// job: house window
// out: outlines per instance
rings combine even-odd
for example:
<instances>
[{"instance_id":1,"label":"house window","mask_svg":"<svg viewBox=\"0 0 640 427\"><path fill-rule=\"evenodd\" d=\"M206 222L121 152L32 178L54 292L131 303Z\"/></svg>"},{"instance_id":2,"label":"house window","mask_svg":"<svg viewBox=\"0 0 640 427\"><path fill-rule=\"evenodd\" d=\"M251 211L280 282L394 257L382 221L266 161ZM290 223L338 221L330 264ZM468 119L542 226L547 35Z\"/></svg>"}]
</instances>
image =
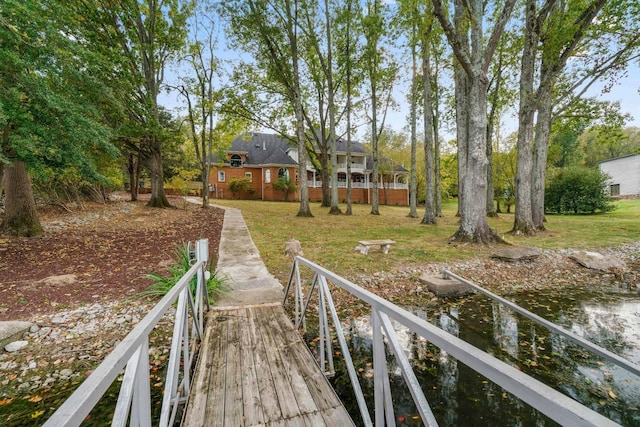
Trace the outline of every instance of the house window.
<instances>
[{"instance_id":1,"label":"house window","mask_svg":"<svg viewBox=\"0 0 640 427\"><path fill-rule=\"evenodd\" d=\"M619 196L620 194L620 184L613 184L611 185L610 186L610 195L613 196Z\"/></svg>"},{"instance_id":2,"label":"house window","mask_svg":"<svg viewBox=\"0 0 640 427\"><path fill-rule=\"evenodd\" d=\"M252 182L252 172L245 172L245 178L246 178L250 181L248 182Z\"/></svg>"},{"instance_id":3,"label":"house window","mask_svg":"<svg viewBox=\"0 0 640 427\"><path fill-rule=\"evenodd\" d=\"M240 155L235 154L230 157L230 166L233 168L238 168L242 167L242 160Z\"/></svg>"},{"instance_id":4,"label":"house window","mask_svg":"<svg viewBox=\"0 0 640 427\"><path fill-rule=\"evenodd\" d=\"M289 170L285 168L280 168L278 172L278 178L282 178L283 177L287 179L289 179Z\"/></svg>"},{"instance_id":5,"label":"house window","mask_svg":"<svg viewBox=\"0 0 640 427\"><path fill-rule=\"evenodd\" d=\"M270 183L271 181L271 170L269 169L268 168L265 172L265 181L266 183Z\"/></svg>"},{"instance_id":6,"label":"house window","mask_svg":"<svg viewBox=\"0 0 640 427\"><path fill-rule=\"evenodd\" d=\"M225 171L218 171L218 181L221 182L225 182Z\"/></svg>"}]
</instances>

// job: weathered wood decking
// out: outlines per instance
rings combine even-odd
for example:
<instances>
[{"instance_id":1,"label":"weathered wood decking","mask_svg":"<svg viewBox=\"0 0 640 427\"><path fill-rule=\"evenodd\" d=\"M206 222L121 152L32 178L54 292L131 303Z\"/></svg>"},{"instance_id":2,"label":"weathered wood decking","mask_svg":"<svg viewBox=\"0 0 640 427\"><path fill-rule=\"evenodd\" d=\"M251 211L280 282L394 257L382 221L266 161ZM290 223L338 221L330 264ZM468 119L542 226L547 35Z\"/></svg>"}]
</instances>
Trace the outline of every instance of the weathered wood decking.
<instances>
[{"instance_id":1,"label":"weathered wood decking","mask_svg":"<svg viewBox=\"0 0 640 427\"><path fill-rule=\"evenodd\" d=\"M280 305L271 304L232 309L215 310L209 313L208 323L189 403L186 412L184 426L190 427L205 426L353 426L351 418L322 373L305 344Z\"/></svg>"}]
</instances>

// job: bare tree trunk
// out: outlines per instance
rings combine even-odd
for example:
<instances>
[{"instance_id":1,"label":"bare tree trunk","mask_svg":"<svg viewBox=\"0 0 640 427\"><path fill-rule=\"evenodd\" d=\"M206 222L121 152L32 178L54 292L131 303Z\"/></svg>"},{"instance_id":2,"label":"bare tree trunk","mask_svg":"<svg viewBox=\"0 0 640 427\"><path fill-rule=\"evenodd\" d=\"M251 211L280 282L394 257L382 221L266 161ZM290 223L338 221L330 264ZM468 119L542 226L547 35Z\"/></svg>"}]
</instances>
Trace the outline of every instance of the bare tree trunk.
<instances>
[{"instance_id":1,"label":"bare tree trunk","mask_svg":"<svg viewBox=\"0 0 640 427\"><path fill-rule=\"evenodd\" d=\"M297 31L295 21L298 11L298 7L297 0L294 0L294 11L292 9L290 0L285 0L289 38L289 42L291 50L292 59L293 81L291 86L296 122L296 134L298 150L299 171L300 193L300 203L297 217L313 217L310 209L307 176L307 164L306 139L304 128L304 117L300 89L299 54L298 56Z\"/></svg>"},{"instance_id":2,"label":"bare tree trunk","mask_svg":"<svg viewBox=\"0 0 640 427\"><path fill-rule=\"evenodd\" d=\"M549 137L552 123L552 95L549 87L543 87L539 94L540 98L539 100L535 142L533 154L531 198L532 210L532 219L534 227L540 231L544 231L545 211L544 200L546 169Z\"/></svg>"},{"instance_id":3,"label":"bare tree trunk","mask_svg":"<svg viewBox=\"0 0 640 427\"><path fill-rule=\"evenodd\" d=\"M138 193L140 165L139 156L133 153L129 153L127 169L128 169L130 186L130 197L131 201L138 201Z\"/></svg>"},{"instance_id":4,"label":"bare tree trunk","mask_svg":"<svg viewBox=\"0 0 640 427\"><path fill-rule=\"evenodd\" d=\"M536 106L534 91L534 75L537 52L538 36L536 22L536 1L528 0L526 6L525 39L521 64L520 86L519 119L517 146L516 188L515 203L515 217L512 232L527 235L535 235L535 229L532 218L531 197L531 186L532 150L534 126L534 117Z\"/></svg>"},{"instance_id":5,"label":"bare tree trunk","mask_svg":"<svg viewBox=\"0 0 640 427\"><path fill-rule=\"evenodd\" d=\"M418 79L417 64L416 42L412 42L411 46L412 66L412 75L410 101L410 129L411 134L410 159L409 203L409 210L408 217L413 218L417 218L417 181L416 162L417 140L417 93L418 89L417 84ZM412 39L415 39L416 25L415 20L412 27Z\"/></svg>"},{"instance_id":6,"label":"bare tree trunk","mask_svg":"<svg viewBox=\"0 0 640 427\"><path fill-rule=\"evenodd\" d=\"M494 78L495 84L493 88L490 105L490 109L487 126L487 148L486 152L487 158L487 203L486 208L487 216L492 217L497 217L497 211L494 205L495 194L493 170L493 143L495 123L499 108L498 104L503 77L502 76L502 66L503 58L502 45L501 43L497 67Z\"/></svg>"},{"instance_id":7,"label":"bare tree trunk","mask_svg":"<svg viewBox=\"0 0 640 427\"><path fill-rule=\"evenodd\" d=\"M0 227L3 233L13 236L31 237L43 234L43 229L40 223L35 203L30 177L23 161L16 161L6 166L4 174L5 196L5 212L2 223Z\"/></svg>"},{"instance_id":8,"label":"bare tree trunk","mask_svg":"<svg viewBox=\"0 0 640 427\"><path fill-rule=\"evenodd\" d=\"M347 9L348 7L348 17L346 35L347 39L346 48L346 68L345 72L346 76L346 98L347 142L347 191L347 205L345 213L347 215L352 215L352 184L351 167L352 151L351 131L352 95L352 69L351 46L351 30L352 8L352 4L351 0L348 0Z\"/></svg>"},{"instance_id":9,"label":"bare tree trunk","mask_svg":"<svg viewBox=\"0 0 640 427\"><path fill-rule=\"evenodd\" d=\"M147 161L148 163L148 167L151 183L151 198L147 204L147 206L161 208L171 207L164 190L164 181L162 161L162 157L159 144L156 144L156 149L151 152Z\"/></svg>"},{"instance_id":10,"label":"bare tree trunk","mask_svg":"<svg viewBox=\"0 0 640 427\"><path fill-rule=\"evenodd\" d=\"M500 241L499 235L489 228L486 216L487 176L486 138L487 116L487 70L516 0L506 0L500 15L489 38L486 41L483 33L483 2L479 0L455 0L454 26L445 13L441 0L433 0L434 11L456 56L455 76L456 92L456 107L458 131L460 190L459 198L460 226L458 230L452 237L451 241L465 241L484 243Z\"/></svg>"},{"instance_id":11,"label":"bare tree trunk","mask_svg":"<svg viewBox=\"0 0 640 427\"><path fill-rule=\"evenodd\" d=\"M435 213L436 217L443 217L442 208L441 179L440 149L439 126L439 107L440 103L439 80L439 75L438 58L436 54L434 58L436 65L434 71L435 82L433 94L434 105L433 122L434 154L434 182L435 192L434 196L435 206Z\"/></svg>"},{"instance_id":12,"label":"bare tree trunk","mask_svg":"<svg viewBox=\"0 0 640 427\"><path fill-rule=\"evenodd\" d=\"M433 125L434 119L433 114L432 101L430 54L429 37L430 39L431 26L425 32L422 44L422 61L423 83L423 104L424 140L425 172L425 211L421 224L436 224L436 215L434 201L434 182L433 149Z\"/></svg>"}]
</instances>

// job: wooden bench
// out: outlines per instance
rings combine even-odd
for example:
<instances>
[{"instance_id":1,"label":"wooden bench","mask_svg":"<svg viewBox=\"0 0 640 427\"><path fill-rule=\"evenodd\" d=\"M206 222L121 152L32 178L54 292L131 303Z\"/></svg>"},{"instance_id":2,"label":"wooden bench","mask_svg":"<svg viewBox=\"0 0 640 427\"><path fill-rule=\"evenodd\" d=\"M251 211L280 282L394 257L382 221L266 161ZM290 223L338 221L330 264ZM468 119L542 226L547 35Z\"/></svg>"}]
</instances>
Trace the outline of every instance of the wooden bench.
<instances>
[{"instance_id":1,"label":"wooden bench","mask_svg":"<svg viewBox=\"0 0 640 427\"><path fill-rule=\"evenodd\" d=\"M396 242L392 240L368 240L366 241L359 241L359 246L355 248L360 251L363 255L367 255L369 253L369 249L373 246L379 246L384 254L388 253L391 246Z\"/></svg>"}]
</instances>

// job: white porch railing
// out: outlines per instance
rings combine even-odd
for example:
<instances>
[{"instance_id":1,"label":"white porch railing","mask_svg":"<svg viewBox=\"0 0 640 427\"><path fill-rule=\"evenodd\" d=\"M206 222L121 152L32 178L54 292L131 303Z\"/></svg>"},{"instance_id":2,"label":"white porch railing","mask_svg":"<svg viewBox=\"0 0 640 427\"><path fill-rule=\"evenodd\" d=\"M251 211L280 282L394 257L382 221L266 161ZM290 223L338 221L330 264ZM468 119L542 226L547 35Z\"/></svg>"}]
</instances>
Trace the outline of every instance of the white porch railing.
<instances>
[{"instance_id":1,"label":"white porch railing","mask_svg":"<svg viewBox=\"0 0 640 427\"><path fill-rule=\"evenodd\" d=\"M330 316L341 349L363 421L366 426L374 426L364 397L329 287L330 283L347 291L370 305L373 331L374 412L375 426L396 425L391 393L389 375L384 347L383 331L387 343L394 355L424 424L430 426L438 425L390 320L394 320L446 352L450 355L555 421L563 425L598 426L617 426L618 424L565 395L449 333L312 262L300 257L295 257L285 294L284 304L290 291L294 285L295 317L296 327L304 326L306 311L316 288L318 297L319 355L321 369L329 374L333 373L333 351L328 319ZM307 296L303 294L300 267L310 269L314 276Z\"/></svg>"},{"instance_id":2,"label":"white porch railing","mask_svg":"<svg viewBox=\"0 0 640 427\"><path fill-rule=\"evenodd\" d=\"M404 183L389 183L387 184L379 184L378 189L382 191L382 190L387 189L408 189L408 184ZM360 189L367 188L371 189L373 187L372 183L352 182L352 188L356 188ZM322 181L308 181L308 188L318 188L322 187ZM338 188L347 188L347 183L342 181L343 182L338 182Z\"/></svg>"},{"instance_id":3,"label":"white porch railing","mask_svg":"<svg viewBox=\"0 0 640 427\"><path fill-rule=\"evenodd\" d=\"M194 361L195 351L203 336L204 318L203 311L210 309L206 283L207 279L208 240L204 239L196 243L196 261L188 271L161 300L117 346L93 372L44 424L45 427L79 426L111 385L126 367L111 426L148 426L152 425L149 373L149 334L177 299L177 304L170 355L167 368L161 413L158 425L163 426L173 425L179 405L185 403L191 387L191 371ZM197 283L194 295L190 289L190 283L195 276Z\"/></svg>"}]
</instances>

